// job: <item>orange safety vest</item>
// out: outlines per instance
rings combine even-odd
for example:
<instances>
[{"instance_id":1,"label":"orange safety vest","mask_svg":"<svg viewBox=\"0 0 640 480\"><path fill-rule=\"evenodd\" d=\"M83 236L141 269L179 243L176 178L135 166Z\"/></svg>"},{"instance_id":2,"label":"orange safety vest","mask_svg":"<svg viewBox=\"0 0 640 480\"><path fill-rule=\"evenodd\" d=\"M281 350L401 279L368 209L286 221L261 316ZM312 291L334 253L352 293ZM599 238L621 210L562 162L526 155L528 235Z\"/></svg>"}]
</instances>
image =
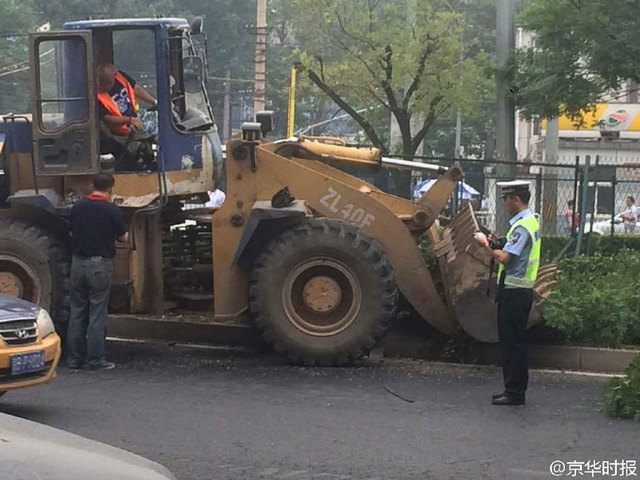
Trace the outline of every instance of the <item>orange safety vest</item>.
<instances>
[{"instance_id":1,"label":"orange safety vest","mask_svg":"<svg viewBox=\"0 0 640 480\"><path fill-rule=\"evenodd\" d=\"M117 105L109 93L110 92L98 92L97 98L101 105L107 110L108 114L118 117L123 117L123 115L120 111ZM118 82L126 88L128 95L136 113L139 109L136 99L134 89L126 79L120 72L116 72L115 77L116 82ZM117 135L129 135L129 126L121 123L120 125L110 126L110 130Z\"/></svg>"}]
</instances>

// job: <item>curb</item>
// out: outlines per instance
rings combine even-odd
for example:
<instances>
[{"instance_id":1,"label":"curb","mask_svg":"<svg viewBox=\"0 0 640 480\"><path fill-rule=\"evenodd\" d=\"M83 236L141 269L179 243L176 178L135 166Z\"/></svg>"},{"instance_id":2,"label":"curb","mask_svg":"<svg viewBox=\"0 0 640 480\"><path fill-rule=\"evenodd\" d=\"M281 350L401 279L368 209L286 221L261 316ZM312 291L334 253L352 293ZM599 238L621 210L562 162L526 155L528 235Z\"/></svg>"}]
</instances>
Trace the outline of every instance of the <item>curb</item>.
<instances>
[{"instance_id":1,"label":"curb","mask_svg":"<svg viewBox=\"0 0 640 480\"><path fill-rule=\"evenodd\" d=\"M108 336L129 339L150 339L177 342L262 348L264 344L258 331L254 329L249 321L239 322L215 322L128 315L109 315ZM640 348L614 349L574 346L528 345L530 368L564 370L618 374L622 374L631 361L640 354ZM408 358L433 361L442 361L433 354L432 347L425 338L400 332L391 331L383 340L382 351L385 358ZM480 344L475 346L473 352L479 365L497 365L499 356L497 344Z\"/></svg>"},{"instance_id":2,"label":"curb","mask_svg":"<svg viewBox=\"0 0 640 480\"><path fill-rule=\"evenodd\" d=\"M633 359L640 354L640 348L632 348L616 349L578 346L544 345L529 344L528 348L529 364L530 368L564 370L605 373L622 374ZM429 360L442 360L429 353L430 347L426 341L419 337L413 337L391 331L384 340L384 355L390 357L405 357ZM473 354L479 365L499 365L498 345L485 343L474 346Z\"/></svg>"},{"instance_id":3,"label":"curb","mask_svg":"<svg viewBox=\"0 0 640 480\"><path fill-rule=\"evenodd\" d=\"M177 320L170 317L166 318L159 317L128 315L108 315L108 335L113 337L133 339L151 339L178 342L191 342L205 344L258 347L264 345L258 331L254 329L249 322L210 322L186 320Z\"/></svg>"}]
</instances>

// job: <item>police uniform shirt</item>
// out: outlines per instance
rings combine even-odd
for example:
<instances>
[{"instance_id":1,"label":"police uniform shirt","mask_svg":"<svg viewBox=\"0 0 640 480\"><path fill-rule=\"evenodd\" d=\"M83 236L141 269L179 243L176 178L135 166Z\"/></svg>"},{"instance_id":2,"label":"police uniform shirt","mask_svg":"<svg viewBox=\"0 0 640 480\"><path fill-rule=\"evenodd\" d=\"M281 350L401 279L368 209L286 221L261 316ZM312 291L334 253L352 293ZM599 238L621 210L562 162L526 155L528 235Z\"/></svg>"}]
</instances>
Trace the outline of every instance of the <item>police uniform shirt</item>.
<instances>
[{"instance_id":1,"label":"police uniform shirt","mask_svg":"<svg viewBox=\"0 0 640 480\"><path fill-rule=\"evenodd\" d=\"M504 270L505 275L513 276L524 279L533 243L527 229L522 226L517 226L509 237L503 250L512 255L511 260L505 265ZM530 209L525 209L510 219L510 225L521 219L534 216ZM504 288L517 288L505 284Z\"/></svg>"}]
</instances>

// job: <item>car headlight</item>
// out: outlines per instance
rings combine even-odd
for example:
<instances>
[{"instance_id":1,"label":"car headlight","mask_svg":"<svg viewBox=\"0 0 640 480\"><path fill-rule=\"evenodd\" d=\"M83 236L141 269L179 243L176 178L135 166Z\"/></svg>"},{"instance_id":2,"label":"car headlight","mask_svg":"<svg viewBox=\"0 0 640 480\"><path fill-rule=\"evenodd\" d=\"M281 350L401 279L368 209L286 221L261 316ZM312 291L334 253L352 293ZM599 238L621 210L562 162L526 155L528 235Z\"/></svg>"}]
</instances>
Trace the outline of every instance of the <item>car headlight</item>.
<instances>
[{"instance_id":1,"label":"car headlight","mask_svg":"<svg viewBox=\"0 0 640 480\"><path fill-rule=\"evenodd\" d=\"M40 309L40 310L37 316L37 324L42 338L46 337L51 334L55 332L54 324L48 312L44 309Z\"/></svg>"}]
</instances>

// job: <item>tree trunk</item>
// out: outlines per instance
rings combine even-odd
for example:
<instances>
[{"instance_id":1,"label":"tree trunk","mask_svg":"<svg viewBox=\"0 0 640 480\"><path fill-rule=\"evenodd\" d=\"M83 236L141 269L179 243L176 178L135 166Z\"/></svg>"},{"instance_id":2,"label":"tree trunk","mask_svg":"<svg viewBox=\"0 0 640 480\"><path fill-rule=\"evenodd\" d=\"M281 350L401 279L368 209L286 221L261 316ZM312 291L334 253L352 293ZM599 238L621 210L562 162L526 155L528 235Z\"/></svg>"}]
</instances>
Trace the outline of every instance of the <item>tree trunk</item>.
<instances>
[{"instance_id":1,"label":"tree trunk","mask_svg":"<svg viewBox=\"0 0 640 480\"><path fill-rule=\"evenodd\" d=\"M410 161L415 153L415 149L413 147L410 116L406 111L396 111L391 114L392 131L396 127L399 134L392 138L390 148L392 152L400 153ZM392 181L390 193L406 198L411 199L412 195L411 174L411 170L396 170L392 172L391 177Z\"/></svg>"}]
</instances>

